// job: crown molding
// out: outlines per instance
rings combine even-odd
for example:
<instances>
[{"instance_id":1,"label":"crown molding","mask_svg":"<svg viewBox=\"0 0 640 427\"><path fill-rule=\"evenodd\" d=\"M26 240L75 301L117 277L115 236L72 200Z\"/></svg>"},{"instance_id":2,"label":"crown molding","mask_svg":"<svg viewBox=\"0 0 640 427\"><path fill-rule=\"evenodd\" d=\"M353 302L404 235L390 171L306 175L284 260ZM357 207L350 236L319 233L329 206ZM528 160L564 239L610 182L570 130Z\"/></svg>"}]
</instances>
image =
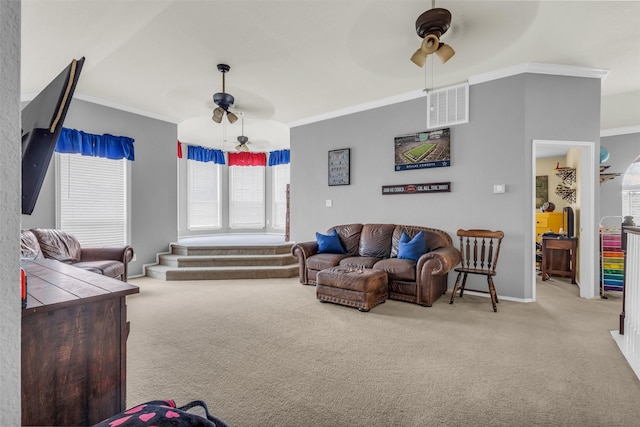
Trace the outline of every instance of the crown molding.
<instances>
[{"instance_id":1,"label":"crown molding","mask_svg":"<svg viewBox=\"0 0 640 427\"><path fill-rule=\"evenodd\" d=\"M640 133L640 126L631 126L627 127L613 128L601 130L600 137L607 137L614 136L623 135L627 134Z\"/></svg>"},{"instance_id":2,"label":"crown molding","mask_svg":"<svg viewBox=\"0 0 640 427\"><path fill-rule=\"evenodd\" d=\"M285 124L290 128L309 124L321 121L345 116L351 114L386 106L406 101L417 99L422 97L426 97L427 93L424 89L418 90L369 102L329 112L319 115L306 118Z\"/></svg>"},{"instance_id":3,"label":"crown molding","mask_svg":"<svg viewBox=\"0 0 640 427\"><path fill-rule=\"evenodd\" d=\"M603 69L575 66L551 64L537 63L525 63L469 77L469 84L472 85L513 76L526 73L553 75L604 79L609 74L609 70Z\"/></svg>"},{"instance_id":4,"label":"crown molding","mask_svg":"<svg viewBox=\"0 0 640 427\"><path fill-rule=\"evenodd\" d=\"M131 113L174 124L179 124L182 120L173 117L169 117L150 112L110 101L76 92L75 91L73 98L99 105ZM29 93L21 96L21 102L27 102L33 100L39 93Z\"/></svg>"},{"instance_id":5,"label":"crown molding","mask_svg":"<svg viewBox=\"0 0 640 427\"><path fill-rule=\"evenodd\" d=\"M609 74L609 70L577 66L562 65L538 63L526 63L497 70L491 72L470 76L468 80L469 85L477 84L521 74L528 73L580 77L603 79ZM351 114L415 99L426 96L425 89L414 91L365 103L315 116L313 116L285 124L290 128L301 126L321 121L340 117Z\"/></svg>"}]
</instances>

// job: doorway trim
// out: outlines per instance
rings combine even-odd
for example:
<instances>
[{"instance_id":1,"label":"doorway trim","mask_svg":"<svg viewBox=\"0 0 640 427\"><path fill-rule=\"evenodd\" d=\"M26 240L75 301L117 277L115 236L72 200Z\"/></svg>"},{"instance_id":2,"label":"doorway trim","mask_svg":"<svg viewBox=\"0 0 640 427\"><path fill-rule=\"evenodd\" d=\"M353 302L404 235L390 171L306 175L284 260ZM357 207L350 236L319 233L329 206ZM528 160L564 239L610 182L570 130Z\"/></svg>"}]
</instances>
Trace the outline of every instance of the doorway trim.
<instances>
[{"instance_id":1,"label":"doorway trim","mask_svg":"<svg viewBox=\"0 0 640 427\"><path fill-rule=\"evenodd\" d=\"M531 211L535 212L535 184L537 153L541 148L550 147L565 149L578 148L580 152L580 167L576 179L580 194L578 207L580 211L578 253L578 263L580 267L578 282L581 297L590 299L599 296L598 264L598 253L596 244L598 236L598 224L596 220L596 175L595 170L597 166L595 157L596 149L599 149L599 142L547 140L533 140L532 147L532 170L530 206ZM536 280L535 263L533 263L532 286L532 299L536 302ZM531 224L531 236L535 236L535 217Z\"/></svg>"}]
</instances>

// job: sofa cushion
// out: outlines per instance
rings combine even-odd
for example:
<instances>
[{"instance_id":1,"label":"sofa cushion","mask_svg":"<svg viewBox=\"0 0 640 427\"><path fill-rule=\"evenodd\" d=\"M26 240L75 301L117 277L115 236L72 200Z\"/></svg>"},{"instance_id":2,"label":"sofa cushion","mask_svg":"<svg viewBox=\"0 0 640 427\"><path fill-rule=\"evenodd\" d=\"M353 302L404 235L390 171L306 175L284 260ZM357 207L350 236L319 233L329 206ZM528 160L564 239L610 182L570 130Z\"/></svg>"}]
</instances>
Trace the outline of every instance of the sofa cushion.
<instances>
[{"instance_id":1,"label":"sofa cushion","mask_svg":"<svg viewBox=\"0 0 640 427\"><path fill-rule=\"evenodd\" d=\"M381 258L373 257L361 257L351 257L345 258L340 261L340 266L356 268L372 268L374 264L381 260Z\"/></svg>"},{"instance_id":2,"label":"sofa cushion","mask_svg":"<svg viewBox=\"0 0 640 427\"><path fill-rule=\"evenodd\" d=\"M387 258L390 256L393 233L397 225L393 224L365 224L362 229L359 246L358 255L368 257Z\"/></svg>"},{"instance_id":3,"label":"sofa cushion","mask_svg":"<svg viewBox=\"0 0 640 427\"><path fill-rule=\"evenodd\" d=\"M21 232L21 258L33 260L38 259L43 259L44 257L37 239L32 231L23 229Z\"/></svg>"},{"instance_id":4,"label":"sofa cushion","mask_svg":"<svg viewBox=\"0 0 640 427\"><path fill-rule=\"evenodd\" d=\"M373 269L378 269L386 271L390 280L411 281L416 281L416 262L410 259L388 258L379 261L373 265Z\"/></svg>"},{"instance_id":5,"label":"sofa cushion","mask_svg":"<svg viewBox=\"0 0 640 427\"><path fill-rule=\"evenodd\" d=\"M80 244L74 236L61 230L51 229L31 229L38 241L43 254L47 258L55 259L62 262L69 263L79 262L81 255L81 249Z\"/></svg>"},{"instance_id":6,"label":"sofa cushion","mask_svg":"<svg viewBox=\"0 0 640 427\"><path fill-rule=\"evenodd\" d=\"M348 254L336 254L324 253L322 254L316 254L311 256L307 258L306 263L307 268L313 270L321 270L333 267L339 265L340 261L345 258L349 256Z\"/></svg>"},{"instance_id":7,"label":"sofa cushion","mask_svg":"<svg viewBox=\"0 0 640 427\"><path fill-rule=\"evenodd\" d=\"M330 228L329 232L335 230L338 234L343 247L346 253L354 255L358 253L359 244L361 233L363 226L362 224L349 224L345 225L341 225Z\"/></svg>"},{"instance_id":8,"label":"sofa cushion","mask_svg":"<svg viewBox=\"0 0 640 427\"><path fill-rule=\"evenodd\" d=\"M324 253L345 254L344 248L343 248L337 233L336 230L334 230L327 235L316 232L316 239L318 244L318 248L317 253Z\"/></svg>"},{"instance_id":9,"label":"sofa cushion","mask_svg":"<svg viewBox=\"0 0 640 427\"><path fill-rule=\"evenodd\" d=\"M413 260L417 262L420 257L426 253L427 249L423 231L421 231L411 239L407 234L403 232L398 245L398 259L409 259Z\"/></svg>"},{"instance_id":10,"label":"sofa cushion","mask_svg":"<svg viewBox=\"0 0 640 427\"><path fill-rule=\"evenodd\" d=\"M73 266L89 271L109 277L118 279L124 275L124 265L122 262L113 260L103 260L101 261L85 261L74 263Z\"/></svg>"},{"instance_id":11,"label":"sofa cushion","mask_svg":"<svg viewBox=\"0 0 640 427\"><path fill-rule=\"evenodd\" d=\"M428 252L435 250L441 247L448 247L452 246L452 242L449 236L440 230L433 229L425 227L415 226L398 225L393 233L391 253L390 257L397 257L398 251L398 244L402 234L404 231L409 237L413 237L422 230L424 232L424 236Z\"/></svg>"}]
</instances>

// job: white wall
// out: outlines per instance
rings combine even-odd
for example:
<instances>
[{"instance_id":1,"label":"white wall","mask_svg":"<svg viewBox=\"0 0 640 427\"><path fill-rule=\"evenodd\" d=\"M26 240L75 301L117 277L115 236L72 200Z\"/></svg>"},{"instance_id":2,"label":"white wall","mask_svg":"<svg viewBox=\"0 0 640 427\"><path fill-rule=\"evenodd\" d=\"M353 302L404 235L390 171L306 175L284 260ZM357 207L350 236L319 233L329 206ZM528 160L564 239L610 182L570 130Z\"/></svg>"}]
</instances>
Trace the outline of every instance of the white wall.
<instances>
[{"instance_id":1,"label":"white wall","mask_svg":"<svg viewBox=\"0 0 640 427\"><path fill-rule=\"evenodd\" d=\"M19 238L20 222L20 195L21 169L19 92L20 88L20 41L21 3L17 1L0 1L0 90L0 168L0 257L2 261L0 265L0 349L0 408L2 408L1 425L18 426L21 421L20 372L21 342L21 310L19 286L20 250Z\"/></svg>"}]
</instances>

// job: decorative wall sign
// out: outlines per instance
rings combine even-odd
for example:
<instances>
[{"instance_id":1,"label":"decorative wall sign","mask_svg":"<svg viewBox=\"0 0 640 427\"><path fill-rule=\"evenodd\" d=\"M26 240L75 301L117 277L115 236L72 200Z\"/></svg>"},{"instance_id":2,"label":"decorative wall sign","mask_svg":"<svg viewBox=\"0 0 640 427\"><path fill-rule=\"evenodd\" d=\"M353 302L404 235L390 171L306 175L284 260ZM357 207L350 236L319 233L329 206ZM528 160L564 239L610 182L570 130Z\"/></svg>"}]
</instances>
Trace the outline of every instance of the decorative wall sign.
<instances>
[{"instance_id":1,"label":"decorative wall sign","mask_svg":"<svg viewBox=\"0 0 640 427\"><path fill-rule=\"evenodd\" d=\"M382 186L382 195L401 194L413 194L426 193L447 192L451 192L451 182L442 182L440 183L432 183L410 184L392 185Z\"/></svg>"},{"instance_id":2,"label":"decorative wall sign","mask_svg":"<svg viewBox=\"0 0 640 427\"><path fill-rule=\"evenodd\" d=\"M398 136L394 138L395 151L395 170L397 171L450 166L450 128L440 129L441 130L428 131Z\"/></svg>"},{"instance_id":3,"label":"decorative wall sign","mask_svg":"<svg viewBox=\"0 0 640 427\"><path fill-rule=\"evenodd\" d=\"M350 149L341 149L339 150L332 150L328 152L328 186L345 185L350 185Z\"/></svg>"}]
</instances>

